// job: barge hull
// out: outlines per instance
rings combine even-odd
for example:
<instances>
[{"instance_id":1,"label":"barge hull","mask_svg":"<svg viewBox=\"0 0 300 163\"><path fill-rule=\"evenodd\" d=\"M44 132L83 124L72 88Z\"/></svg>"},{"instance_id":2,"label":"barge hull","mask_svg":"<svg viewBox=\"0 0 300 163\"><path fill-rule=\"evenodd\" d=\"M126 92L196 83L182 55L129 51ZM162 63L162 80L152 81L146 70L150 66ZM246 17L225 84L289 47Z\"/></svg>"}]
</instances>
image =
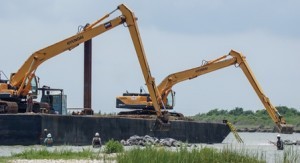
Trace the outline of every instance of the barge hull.
<instances>
[{"instance_id":1,"label":"barge hull","mask_svg":"<svg viewBox=\"0 0 300 163\"><path fill-rule=\"evenodd\" d=\"M55 145L90 145L93 137L96 132L99 132L103 143L111 139L118 140L127 139L131 136L136 135L143 136L147 135L159 138L173 138L184 142L193 143L221 143L231 131L226 124L220 123L209 123L193 121L171 121L171 129L168 131L150 131L155 121L154 119L141 119L118 117L77 116L50 115L40 114L6 114L4 115L0 115L0 145L30 145L39 144L44 136L42 131L46 129L51 133L55 143Z\"/></svg>"}]
</instances>

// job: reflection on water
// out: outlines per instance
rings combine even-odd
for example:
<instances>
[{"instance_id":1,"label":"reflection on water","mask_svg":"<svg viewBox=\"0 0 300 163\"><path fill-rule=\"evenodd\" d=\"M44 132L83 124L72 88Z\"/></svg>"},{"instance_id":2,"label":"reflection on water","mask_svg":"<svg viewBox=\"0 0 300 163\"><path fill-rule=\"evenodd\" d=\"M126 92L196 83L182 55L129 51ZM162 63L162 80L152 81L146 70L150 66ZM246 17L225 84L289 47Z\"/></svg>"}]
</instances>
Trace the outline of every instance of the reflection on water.
<instances>
[{"instance_id":1,"label":"reflection on water","mask_svg":"<svg viewBox=\"0 0 300 163\"><path fill-rule=\"evenodd\" d=\"M228 147L231 149L241 150L246 150L251 153L260 155L263 154L268 162L282 162L283 158L284 151L277 151L277 147L269 143L269 141L277 141L277 133L239 133L240 137L244 140L244 144L240 144L235 140L234 135L230 133L222 143L218 144L202 144L198 145L204 147L202 146L213 147L218 149L222 149ZM38 144L34 146L0 146L0 156L9 156L13 153L19 153L26 149L31 149L29 148L38 149L44 148ZM60 149L71 149L74 151L81 151L84 149L91 148L92 150L99 151L98 149L92 149L91 146L55 146L48 148L49 150ZM281 134L282 140L292 140L290 141L300 140L300 133L295 133L293 134ZM300 145L296 146L294 145L288 146L286 145L284 150L286 151L291 149L299 153L300 151Z\"/></svg>"}]
</instances>

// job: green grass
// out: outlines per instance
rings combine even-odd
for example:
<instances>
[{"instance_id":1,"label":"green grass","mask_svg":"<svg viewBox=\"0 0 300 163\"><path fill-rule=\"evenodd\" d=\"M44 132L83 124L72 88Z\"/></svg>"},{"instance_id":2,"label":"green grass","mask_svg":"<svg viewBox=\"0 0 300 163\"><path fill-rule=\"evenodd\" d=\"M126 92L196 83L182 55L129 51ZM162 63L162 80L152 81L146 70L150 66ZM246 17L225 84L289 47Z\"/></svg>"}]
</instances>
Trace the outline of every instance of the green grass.
<instances>
[{"instance_id":1,"label":"green grass","mask_svg":"<svg viewBox=\"0 0 300 163\"><path fill-rule=\"evenodd\" d=\"M9 157L0 157L0 163L5 162L9 162L10 160L23 159L31 160L40 159L45 159L56 160L58 159L67 160L71 159L76 160L98 160L109 161L114 160L121 163L132 163L136 162L151 163L161 162L168 163L180 163L207 162L211 163L228 162L232 163L236 162L243 163L257 163L266 162L266 157L264 152L255 153L252 151L245 149L235 148L231 146L227 146L222 149L216 149L211 147L189 148L184 145L178 148L153 147L136 147L129 150L120 152L116 155L112 155L106 154L106 150L93 150L89 148L84 150L84 148L80 151L73 151L70 149L60 149L60 150L53 148L49 150L49 148L35 149L27 149L22 152L17 154L13 154ZM283 158L276 154L274 162L279 162L287 163L294 162L300 162L300 155L299 149L292 147L286 147L282 154ZM117 141L112 141L113 148Z\"/></svg>"},{"instance_id":2,"label":"green grass","mask_svg":"<svg viewBox=\"0 0 300 163\"><path fill-rule=\"evenodd\" d=\"M212 148L207 148L207 147L199 149L197 148L193 148L189 150L185 147L180 148L175 151L167 150L163 148L157 148L147 147L145 148L135 148L124 153L118 154L117 158L117 162L122 163L132 163L136 162L151 163L156 163L160 162L169 163L186 163L207 162L211 163L226 162L252 163L257 163L266 162L262 158L257 155L252 155L243 150L239 152L230 150L231 149L225 148L223 150L219 150Z\"/></svg>"},{"instance_id":3,"label":"green grass","mask_svg":"<svg viewBox=\"0 0 300 163\"><path fill-rule=\"evenodd\" d=\"M20 153L16 154L12 154L12 156L11 157L15 159L30 159L28 160L35 159L100 159L100 158L99 154L94 152L90 149L82 149L82 151L73 151L69 149L63 149L59 150L55 149L52 151L50 151L45 148L41 149L27 149Z\"/></svg>"},{"instance_id":4,"label":"green grass","mask_svg":"<svg viewBox=\"0 0 300 163\"><path fill-rule=\"evenodd\" d=\"M5 163L10 162L8 161L12 159L8 157L0 157L0 163Z\"/></svg>"}]
</instances>

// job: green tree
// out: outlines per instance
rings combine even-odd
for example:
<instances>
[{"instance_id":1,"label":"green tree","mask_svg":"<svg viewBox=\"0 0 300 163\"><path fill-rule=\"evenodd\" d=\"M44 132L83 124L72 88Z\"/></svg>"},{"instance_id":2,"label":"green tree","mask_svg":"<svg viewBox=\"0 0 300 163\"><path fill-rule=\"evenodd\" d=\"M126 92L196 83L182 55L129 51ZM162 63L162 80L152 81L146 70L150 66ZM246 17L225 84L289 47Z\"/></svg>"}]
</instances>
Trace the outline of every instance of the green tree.
<instances>
[{"instance_id":1,"label":"green tree","mask_svg":"<svg viewBox=\"0 0 300 163\"><path fill-rule=\"evenodd\" d=\"M219 113L218 109L212 109L214 110L210 110L206 115L210 116L215 115L219 115Z\"/></svg>"},{"instance_id":2,"label":"green tree","mask_svg":"<svg viewBox=\"0 0 300 163\"><path fill-rule=\"evenodd\" d=\"M243 108L237 107L236 108L230 111L229 110L229 114L236 116L244 114L243 113Z\"/></svg>"},{"instance_id":3,"label":"green tree","mask_svg":"<svg viewBox=\"0 0 300 163\"><path fill-rule=\"evenodd\" d=\"M245 110L243 114L246 115L254 115L254 112L251 110L247 110L246 112Z\"/></svg>"}]
</instances>

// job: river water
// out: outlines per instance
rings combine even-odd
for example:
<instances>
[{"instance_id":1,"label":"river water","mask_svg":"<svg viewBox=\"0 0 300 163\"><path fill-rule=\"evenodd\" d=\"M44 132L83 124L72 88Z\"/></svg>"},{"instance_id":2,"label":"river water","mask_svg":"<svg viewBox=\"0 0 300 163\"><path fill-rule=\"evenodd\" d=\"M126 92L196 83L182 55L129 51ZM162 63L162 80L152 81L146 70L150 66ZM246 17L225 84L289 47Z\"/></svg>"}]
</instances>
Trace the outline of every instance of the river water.
<instances>
[{"instance_id":1,"label":"river water","mask_svg":"<svg viewBox=\"0 0 300 163\"><path fill-rule=\"evenodd\" d=\"M288 153L288 151L295 151L291 153L299 153L300 153L300 146L292 145L286 145L284 151L278 151L274 145L269 143L269 141L276 142L277 138L277 133L250 133L244 132L246 133L239 133L240 137L242 138L244 142L243 144L239 143L235 140L234 135L231 133L226 137L222 143L218 144L197 144L197 146L202 147L211 147L219 149L229 148L234 150L245 151L251 154L257 154L260 156L262 153L264 158L269 162L282 162L284 155L284 153ZM27 149L32 149L30 148L40 149L44 147L39 145L29 146L17 146L0 146L0 156L9 156L13 153L19 153ZM100 151L97 149L92 149L91 146L55 146L48 148L49 150L60 149L71 149L74 151L80 151L83 149L91 149L96 151ZM295 133L293 134L281 134L282 140L292 140L290 141L300 140L300 133ZM300 158L296 158L299 160L296 162L300 162ZM298 156L296 157L300 157L300 154Z\"/></svg>"},{"instance_id":2,"label":"river water","mask_svg":"<svg viewBox=\"0 0 300 163\"><path fill-rule=\"evenodd\" d=\"M284 151L279 151L276 146L270 143L269 142L269 141L276 142L278 133L256 133L258 132L250 133L245 132L243 133L239 133L240 137L243 139L244 143L242 144L237 142L233 134L231 133L227 136L221 144L217 144L209 145L206 146L211 146L220 149L224 149L222 148L228 147L231 149L242 150L246 150L250 153L255 154L259 154L259 155L263 154L266 161L272 163L276 162L280 163L284 161L283 160L284 154L290 153L295 154L299 153L297 157L298 161L296 162L300 162L300 145L285 145L284 147ZM291 134L280 134L283 141L284 140L289 140L293 141L300 140L300 133L295 133Z\"/></svg>"}]
</instances>

